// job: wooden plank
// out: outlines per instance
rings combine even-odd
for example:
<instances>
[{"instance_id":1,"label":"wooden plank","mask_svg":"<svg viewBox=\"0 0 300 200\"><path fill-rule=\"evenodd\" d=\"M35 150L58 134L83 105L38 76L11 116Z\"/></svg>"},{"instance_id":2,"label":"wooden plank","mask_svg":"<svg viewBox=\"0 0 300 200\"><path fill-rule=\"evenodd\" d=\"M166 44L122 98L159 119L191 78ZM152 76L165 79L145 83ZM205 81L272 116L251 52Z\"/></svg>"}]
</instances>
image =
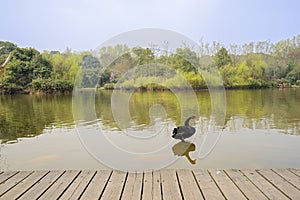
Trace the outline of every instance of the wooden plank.
<instances>
[{"instance_id":1,"label":"wooden plank","mask_svg":"<svg viewBox=\"0 0 300 200\"><path fill-rule=\"evenodd\" d=\"M296 175L290 171L286 169L273 169L274 172L278 174L286 180L293 185L298 189L300 189L300 177Z\"/></svg>"},{"instance_id":2,"label":"wooden plank","mask_svg":"<svg viewBox=\"0 0 300 200\"><path fill-rule=\"evenodd\" d=\"M42 195L59 177L65 172L63 171L50 171L47 175L40 180L23 195L19 198L22 199L36 199Z\"/></svg>"},{"instance_id":3,"label":"wooden plank","mask_svg":"<svg viewBox=\"0 0 300 200\"><path fill-rule=\"evenodd\" d=\"M300 169L289 169L291 172L300 177Z\"/></svg>"},{"instance_id":4,"label":"wooden plank","mask_svg":"<svg viewBox=\"0 0 300 200\"><path fill-rule=\"evenodd\" d=\"M0 184L1 184L18 173L20 172L12 171L6 171L4 172L0 175Z\"/></svg>"},{"instance_id":5,"label":"wooden plank","mask_svg":"<svg viewBox=\"0 0 300 200\"><path fill-rule=\"evenodd\" d=\"M143 182L143 173L138 173L138 172L136 173L130 173L128 174L126 182L122 196L122 200L123 199L140 200L141 198Z\"/></svg>"},{"instance_id":6,"label":"wooden plank","mask_svg":"<svg viewBox=\"0 0 300 200\"><path fill-rule=\"evenodd\" d=\"M142 199L154 199L152 198L153 196L152 183L153 181L152 176L152 172L145 172L144 175L143 184L143 188Z\"/></svg>"},{"instance_id":7,"label":"wooden plank","mask_svg":"<svg viewBox=\"0 0 300 200\"><path fill-rule=\"evenodd\" d=\"M1 197L0 199L16 199L24 193L38 181L48 173L48 171L35 171L28 177L24 180L23 180L17 185L2 196Z\"/></svg>"},{"instance_id":8,"label":"wooden plank","mask_svg":"<svg viewBox=\"0 0 300 200\"><path fill-rule=\"evenodd\" d=\"M61 199L79 199L80 197L83 193L89 183L92 179L96 172L97 171L81 171L81 172L77 177L67 189L60 198Z\"/></svg>"},{"instance_id":9,"label":"wooden plank","mask_svg":"<svg viewBox=\"0 0 300 200\"><path fill-rule=\"evenodd\" d=\"M28 172L24 171L18 172L9 171L0 173L0 180L2 180L2 184L0 184L0 199L34 199L38 198L45 199L97 199L99 198L104 199L167 199L224 199L224 197L231 199L240 199L244 198L253 199L291 199L298 199L300 196L300 169L244 170L235 170L229 169L224 171L210 170L176 170L164 170L151 172L147 172L143 174L133 173L127 173L115 171L59 171L42 171Z\"/></svg>"},{"instance_id":10,"label":"wooden plank","mask_svg":"<svg viewBox=\"0 0 300 200\"><path fill-rule=\"evenodd\" d=\"M257 187L270 199L289 199L284 195L276 188L264 178L254 170L241 170L242 173Z\"/></svg>"},{"instance_id":11,"label":"wooden plank","mask_svg":"<svg viewBox=\"0 0 300 200\"><path fill-rule=\"evenodd\" d=\"M209 170L209 172L212 177L213 178L220 189L221 191L227 199L246 199L246 197L244 195L229 178L225 173L224 171L220 170Z\"/></svg>"},{"instance_id":12,"label":"wooden plank","mask_svg":"<svg viewBox=\"0 0 300 200\"><path fill-rule=\"evenodd\" d=\"M4 195L4 194L12 188L14 187L23 180L31 174L33 172L26 171L22 171L15 175L10 178L4 182L0 185L0 196Z\"/></svg>"},{"instance_id":13,"label":"wooden plank","mask_svg":"<svg viewBox=\"0 0 300 200\"><path fill-rule=\"evenodd\" d=\"M224 199L224 197L221 192L217 186L214 181L206 170L193 170L194 175L202 192L205 199Z\"/></svg>"},{"instance_id":14,"label":"wooden plank","mask_svg":"<svg viewBox=\"0 0 300 200\"><path fill-rule=\"evenodd\" d=\"M109 179L112 172L113 171L105 170L99 170L101 171L97 171L95 176L94 176L92 180L81 197L81 199L99 199L99 198L103 192L106 185Z\"/></svg>"},{"instance_id":15,"label":"wooden plank","mask_svg":"<svg viewBox=\"0 0 300 200\"><path fill-rule=\"evenodd\" d=\"M146 172L144 173L143 186L143 190L142 199L146 200L150 199L155 200L160 200L162 199L161 190L161 185L160 172L158 171L153 171L151 172Z\"/></svg>"},{"instance_id":16,"label":"wooden plank","mask_svg":"<svg viewBox=\"0 0 300 200\"><path fill-rule=\"evenodd\" d=\"M61 196L61 195L64 191L72 182L80 172L81 171L75 170L68 170L57 180L54 183L40 198L40 199L45 200L52 199L56 199Z\"/></svg>"},{"instance_id":17,"label":"wooden plank","mask_svg":"<svg viewBox=\"0 0 300 200\"><path fill-rule=\"evenodd\" d=\"M113 172L104 191L104 192L101 197L101 199L105 199L109 200L116 199L120 199L120 198L122 194L123 187L126 180L127 173L119 171L113 171Z\"/></svg>"},{"instance_id":18,"label":"wooden plank","mask_svg":"<svg viewBox=\"0 0 300 200\"><path fill-rule=\"evenodd\" d=\"M199 200L204 199L199 188L195 179L193 175L191 170L177 170L177 174L179 181L182 193L184 199L191 199Z\"/></svg>"},{"instance_id":19,"label":"wooden plank","mask_svg":"<svg viewBox=\"0 0 300 200\"><path fill-rule=\"evenodd\" d=\"M160 171L156 170L157 171L153 171L152 176L152 181L153 179L152 186L152 199L154 200L158 199L162 199L162 183L161 178Z\"/></svg>"},{"instance_id":20,"label":"wooden plank","mask_svg":"<svg viewBox=\"0 0 300 200\"><path fill-rule=\"evenodd\" d=\"M235 184L243 193L248 199L267 199L267 197L254 185L252 183L247 177L238 170L230 169L229 170L225 170L225 172Z\"/></svg>"},{"instance_id":21,"label":"wooden plank","mask_svg":"<svg viewBox=\"0 0 300 200\"><path fill-rule=\"evenodd\" d=\"M182 199L182 197L179 184L177 179L176 172L175 170L162 170L161 173L162 191L163 199L165 200L172 199L170 200Z\"/></svg>"},{"instance_id":22,"label":"wooden plank","mask_svg":"<svg viewBox=\"0 0 300 200\"><path fill-rule=\"evenodd\" d=\"M287 196L291 198L291 199L295 199L300 198L300 191L293 186L287 181L271 170L263 169L261 170L257 170L259 174L260 174L263 176L277 188Z\"/></svg>"}]
</instances>

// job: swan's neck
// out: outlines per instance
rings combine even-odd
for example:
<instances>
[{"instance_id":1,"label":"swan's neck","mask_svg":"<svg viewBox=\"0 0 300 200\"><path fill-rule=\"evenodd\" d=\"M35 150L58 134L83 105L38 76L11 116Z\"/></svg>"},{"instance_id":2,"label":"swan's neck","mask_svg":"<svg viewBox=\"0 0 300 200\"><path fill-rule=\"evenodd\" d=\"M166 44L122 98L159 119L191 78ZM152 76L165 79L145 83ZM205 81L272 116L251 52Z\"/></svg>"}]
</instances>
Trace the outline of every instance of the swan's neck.
<instances>
[{"instance_id":1,"label":"swan's neck","mask_svg":"<svg viewBox=\"0 0 300 200\"><path fill-rule=\"evenodd\" d=\"M189 122L192 118L193 117L189 117L185 122L185 126L190 126L189 123Z\"/></svg>"}]
</instances>

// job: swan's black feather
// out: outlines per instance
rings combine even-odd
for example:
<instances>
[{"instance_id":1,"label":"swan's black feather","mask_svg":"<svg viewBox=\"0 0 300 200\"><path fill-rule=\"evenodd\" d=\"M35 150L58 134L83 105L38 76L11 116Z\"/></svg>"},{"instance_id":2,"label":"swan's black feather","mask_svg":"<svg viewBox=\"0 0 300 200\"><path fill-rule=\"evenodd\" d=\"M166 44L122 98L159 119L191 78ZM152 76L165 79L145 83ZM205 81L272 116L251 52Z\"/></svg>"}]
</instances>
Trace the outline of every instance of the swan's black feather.
<instances>
[{"instance_id":1,"label":"swan's black feather","mask_svg":"<svg viewBox=\"0 0 300 200\"><path fill-rule=\"evenodd\" d=\"M180 140L184 141L184 139L191 137L196 131L197 130L193 127L189 125L189 121L192 119L195 119L195 116L191 116L193 117L189 117L185 122L185 125L184 126L180 126L176 128L174 128L172 137L176 139L180 139Z\"/></svg>"},{"instance_id":2,"label":"swan's black feather","mask_svg":"<svg viewBox=\"0 0 300 200\"><path fill-rule=\"evenodd\" d=\"M177 134L178 129L176 128L174 128L173 133L172 131L173 135ZM179 127L178 126L178 128L179 128Z\"/></svg>"}]
</instances>

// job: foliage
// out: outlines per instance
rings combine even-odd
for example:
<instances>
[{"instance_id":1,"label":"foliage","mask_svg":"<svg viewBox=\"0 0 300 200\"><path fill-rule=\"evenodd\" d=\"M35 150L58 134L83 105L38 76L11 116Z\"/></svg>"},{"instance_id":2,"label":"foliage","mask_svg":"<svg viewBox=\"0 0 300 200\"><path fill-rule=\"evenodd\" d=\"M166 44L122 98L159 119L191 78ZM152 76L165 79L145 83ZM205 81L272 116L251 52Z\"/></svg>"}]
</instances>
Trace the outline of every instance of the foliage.
<instances>
[{"instance_id":1,"label":"foliage","mask_svg":"<svg viewBox=\"0 0 300 200\"><path fill-rule=\"evenodd\" d=\"M217 52L218 53L214 56L214 60L216 65L219 69L225 65L231 64L232 62L230 55L229 55L227 50L223 47Z\"/></svg>"},{"instance_id":2,"label":"foliage","mask_svg":"<svg viewBox=\"0 0 300 200\"><path fill-rule=\"evenodd\" d=\"M26 93L33 92L56 93L63 93L67 91L72 91L74 81L79 67L79 62L82 56L68 52L61 54L56 51L39 53L40 52L33 48L21 48L15 47L12 53L12 57L3 75L0 79L0 92L4 94Z\"/></svg>"},{"instance_id":3,"label":"foliage","mask_svg":"<svg viewBox=\"0 0 300 200\"><path fill-rule=\"evenodd\" d=\"M112 83L107 83L104 85L104 89L110 90L114 89L114 84Z\"/></svg>"},{"instance_id":4,"label":"foliage","mask_svg":"<svg viewBox=\"0 0 300 200\"><path fill-rule=\"evenodd\" d=\"M73 83L70 82L65 80L60 80L46 79L42 79L38 78L38 79L33 80L30 85L33 90L36 91L40 91L46 93L68 93L72 90L73 86Z\"/></svg>"},{"instance_id":5,"label":"foliage","mask_svg":"<svg viewBox=\"0 0 300 200\"><path fill-rule=\"evenodd\" d=\"M0 94L8 94L12 95L13 94L22 93L23 89L22 87L17 85L17 84L14 83L0 82Z\"/></svg>"},{"instance_id":6,"label":"foliage","mask_svg":"<svg viewBox=\"0 0 300 200\"><path fill-rule=\"evenodd\" d=\"M14 44L10 42L0 41L0 47L3 47L0 50L0 66L3 62L4 64L4 62L9 54L11 52L17 48L18 47Z\"/></svg>"},{"instance_id":7,"label":"foliage","mask_svg":"<svg viewBox=\"0 0 300 200\"><path fill-rule=\"evenodd\" d=\"M135 54L136 58L135 57L136 61L136 65L141 65L148 64L153 62L155 57L153 51L151 49L147 48L146 49L139 47L134 47L132 50L133 54Z\"/></svg>"},{"instance_id":8,"label":"foliage","mask_svg":"<svg viewBox=\"0 0 300 200\"><path fill-rule=\"evenodd\" d=\"M256 54L250 53L245 60L235 65L231 63L225 65L220 69L223 76L223 79L226 87L231 88L256 88L265 87L266 85L265 81L263 79L263 74L266 64L261 58L260 54Z\"/></svg>"},{"instance_id":9,"label":"foliage","mask_svg":"<svg viewBox=\"0 0 300 200\"><path fill-rule=\"evenodd\" d=\"M74 53L71 53L68 49L66 52L62 53L54 51L50 52L45 52L43 53L43 57L44 57L50 61L53 67L52 73L51 74L51 78L54 79L58 79L67 80L71 82L74 82L76 78L77 73L80 67L79 66L85 53L78 54Z\"/></svg>"},{"instance_id":10,"label":"foliage","mask_svg":"<svg viewBox=\"0 0 300 200\"><path fill-rule=\"evenodd\" d=\"M179 70L183 72L197 72L197 69L199 64L199 60L196 53L190 49L186 47L184 48L178 48L176 49L176 53L171 55L171 59L170 66L171 66L175 69Z\"/></svg>"},{"instance_id":11,"label":"foliage","mask_svg":"<svg viewBox=\"0 0 300 200\"><path fill-rule=\"evenodd\" d=\"M136 47L130 48L126 45L121 44L104 47L94 52L73 52L69 48L65 52L53 51L46 51L40 52L33 48L21 48L10 42L0 41L0 63L4 62L10 52L12 52L12 57L0 78L0 93L7 94L12 94L26 92L64 93L73 89L73 85L76 79L78 85L83 88L102 87L106 89L111 89L115 87L133 88L140 87L149 90L186 87L186 81L195 89L207 88L207 85L219 87L223 82L226 88L257 88L271 86L277 86L284 80L288 85L299 84L300 76L300 34L290 39L282 40L276 43L270 43L270 41L251 42L241 45L232 44L226 48L218 42L210 44L200 42L200 49L196 51L184 45L173 52L151 48ZM223 81L216 76L211 76L212 72L221 74Z\"/></svg>"}]
</instances>

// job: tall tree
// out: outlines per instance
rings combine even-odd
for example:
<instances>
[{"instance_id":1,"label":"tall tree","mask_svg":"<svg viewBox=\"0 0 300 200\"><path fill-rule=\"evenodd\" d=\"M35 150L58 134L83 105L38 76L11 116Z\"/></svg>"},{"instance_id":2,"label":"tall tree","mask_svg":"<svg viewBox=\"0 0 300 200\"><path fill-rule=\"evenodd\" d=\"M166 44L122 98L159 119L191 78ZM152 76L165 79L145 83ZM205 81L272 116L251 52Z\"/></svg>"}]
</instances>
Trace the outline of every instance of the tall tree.
<instances>
[{"instance_id":1,"label":"tall tree","mask_svg":"<svg viewBox=\"0 0 300 200\"><path fill-rule=\"evenodd\" d=\"M136 61L137 61L137 65L141 65L153 63L155 58L155 56L152 50L148 48L147 48L136 47L132 49L132 51L135 55Z\"/></svg>"},{"instance_id":2,"label":"tall tree","mask_svg":"<svg viewBox=\"0 0 300 200\"><path fill-rule=\"evenodd\" d=\"M13 83L23 87L26 87L33 79L40 78L49 78L51 74L52 70L52 66L50 62L44 58L42 56L38 51L32 48L16 48L12 53L12 57L11 61L8 65L5 73L4 76L5 81L9 83Z\"/></svg>"},{"instance_id":3,"label":"tall tree","mask_svg":"<svg viewBox=\"0 0 300 200\"><path fill-rule=\"evenodd\" d=\"M222 47L216 54L214 57L214 61L217 67L220 69L221 67L232 63L232 60L227 50L225 49L227 48Z\"/></svg>"}]
</instances>

